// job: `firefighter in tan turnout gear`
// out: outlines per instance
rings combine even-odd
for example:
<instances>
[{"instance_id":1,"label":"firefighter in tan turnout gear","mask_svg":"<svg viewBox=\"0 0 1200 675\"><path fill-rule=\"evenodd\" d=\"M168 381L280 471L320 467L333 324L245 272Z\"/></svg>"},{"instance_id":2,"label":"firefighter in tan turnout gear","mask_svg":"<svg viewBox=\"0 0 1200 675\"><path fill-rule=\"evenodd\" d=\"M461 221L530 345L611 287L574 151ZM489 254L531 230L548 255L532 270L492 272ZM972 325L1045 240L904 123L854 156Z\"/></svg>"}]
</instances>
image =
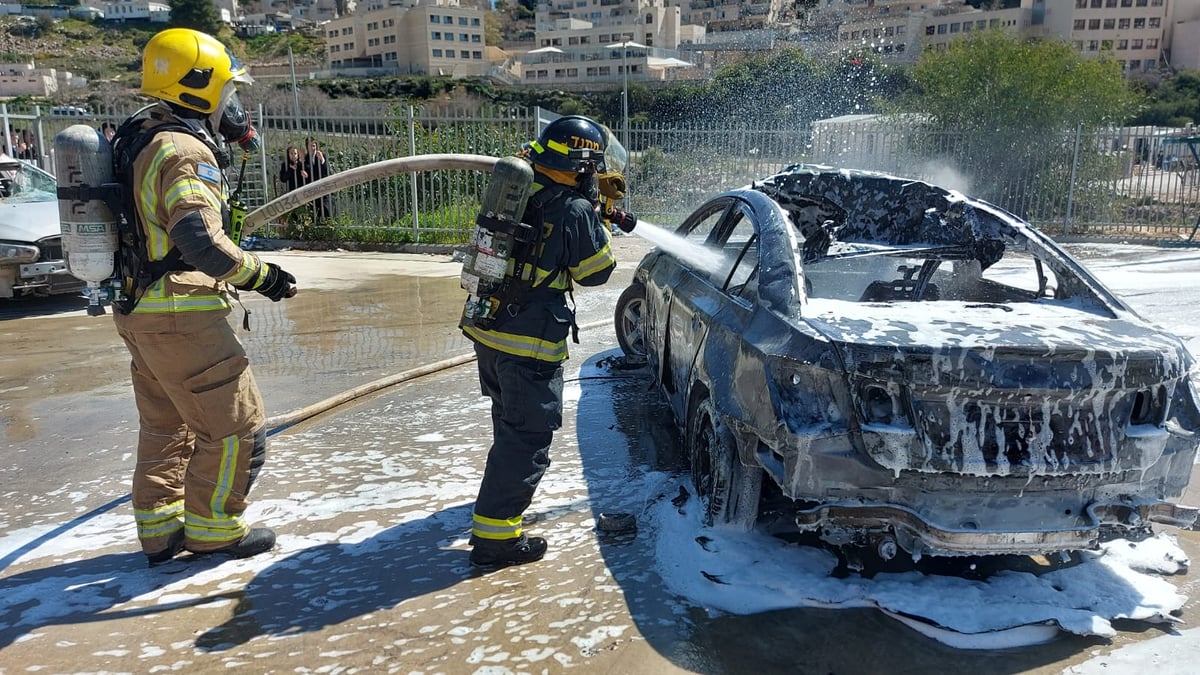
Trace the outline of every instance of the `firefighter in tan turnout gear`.
<instances>
[{"instance_id":1,"label":"firefighter in tan turnout gear","mask_svg":"<svg viewBox=\"0 0 1200 675\"><path fill-rule=\"evenodd\" d=\"M249 528L242 518L248 494L264 462L266 449L264 406L244 350L227 318L231 310L231 288L256 291L275 301L295 295L294 276L240 248L227 234L229 212L224 168L230 164L230 148L245 153L257 148L257 134L236 95L235 84L252 82L242 64L219 40L194 30L174 28L157 33L144 48L141 93L159 100L124 122L113 141L114 172L122 186L127 213L134 221L122 230L119 263L127 301L115 304L114 321L132 356L132 382L141 426L131 495L139 539L151 566L170 560L183 550L245 558L272 549L276 535L267 528Z\"/></svg>"}]
</instances>

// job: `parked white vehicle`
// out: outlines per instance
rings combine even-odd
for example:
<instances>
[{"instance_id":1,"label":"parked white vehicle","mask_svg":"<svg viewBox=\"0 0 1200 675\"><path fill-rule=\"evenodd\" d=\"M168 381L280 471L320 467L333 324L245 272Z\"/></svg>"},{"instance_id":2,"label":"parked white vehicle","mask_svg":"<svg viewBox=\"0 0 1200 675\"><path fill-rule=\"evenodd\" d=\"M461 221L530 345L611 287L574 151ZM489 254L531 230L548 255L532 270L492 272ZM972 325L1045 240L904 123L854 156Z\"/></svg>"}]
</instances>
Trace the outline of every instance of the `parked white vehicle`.
<instances>
[{"instance_id":1,"label":"parked white vehicle","mask_svg":"<svg viewBox=\"0 0 1200 675\"><path fill-rule=\"evenodd\" d=\"M0 299L28 296L45 296L80 292L86 284L70 275L63 252L55 177L31 164L0 153Z\"/></svg>"}]
</instances>

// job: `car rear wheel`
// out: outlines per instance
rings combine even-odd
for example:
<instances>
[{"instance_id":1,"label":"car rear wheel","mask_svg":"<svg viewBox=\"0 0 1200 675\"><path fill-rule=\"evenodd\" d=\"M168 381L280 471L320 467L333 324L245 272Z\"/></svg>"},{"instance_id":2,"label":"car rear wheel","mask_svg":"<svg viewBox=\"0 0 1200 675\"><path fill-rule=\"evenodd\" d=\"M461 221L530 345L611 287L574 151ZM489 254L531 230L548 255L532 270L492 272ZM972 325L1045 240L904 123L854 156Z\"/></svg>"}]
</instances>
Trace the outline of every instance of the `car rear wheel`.
<instances>
[{"instance_id":1,"label":"car rear wheel","mask_svg":"<svg viewBox=\"0 0 1200 675\"><path fill-rule=\"evenodd\" d=\"M647 351L644 338L646 297L645 287L637 282L626 289L619 298L614 311L614 320L616 336L621 349L628 359L636 361L646 361Z\"/></svg>"},{"instance_id":2,"label":"car rear wheel","mask_svg":"<svg viewBox=\"0 0 1200 675\"><path fill-rule=\"evenodd\" d=\"M730 431L718 422L718 417L710 399L704 399L695 407L688 429L687 440L694 486L704 506L704 521L706 525L727 525L743 531L752 529L758 516L763 474L761 468L744 466L738 457L736 443Z\"/></svg>"}]
</instances>

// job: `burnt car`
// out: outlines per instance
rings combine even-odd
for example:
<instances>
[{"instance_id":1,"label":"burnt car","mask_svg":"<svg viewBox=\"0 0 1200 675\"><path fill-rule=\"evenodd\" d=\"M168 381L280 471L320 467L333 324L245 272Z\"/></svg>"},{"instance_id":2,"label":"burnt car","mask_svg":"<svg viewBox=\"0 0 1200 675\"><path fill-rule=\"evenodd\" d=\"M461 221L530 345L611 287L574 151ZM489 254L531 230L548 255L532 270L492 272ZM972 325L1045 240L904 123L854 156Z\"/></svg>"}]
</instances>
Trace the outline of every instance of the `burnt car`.
<instances>
[{"instance_id":1,"label":"burnt car","mask_svg":"<svg viewBox=\"0 0 1200 675\"><path fill-rule=\"evenodd\" d=\"M643 359L681 429L707 522L751 528L770 499L786 503L786 525L835 547L875 552L885 561L904 551L917 560L922 556L1030 555L1091 549L1111 537L1145 537L1152 521L1190 528L1198 511L1168 501L1184 493L1196 454L1200 421L1191 356L1181 340L1146 322L1055 243L1021 219L991 204L928 183L870 172L796 164L759 182L718 195L696 210L675 230L683 242L677 251L656 248L643 259L614 311L618 340L628 359ZM686 249L712 254L712 263Z\"/></svg>"},{"instance_id":2,"label":"burnt car","mask_svg":"<svg viewBox=\"0 0 1200 675\"><path fill-rule=\"evenodd\" d=\"M44 296L64 294L80 294L86 283L70 275L64 258L55 177L31 164L0 153L0 299L28 296Z\"/></svg>"}]
</instances>

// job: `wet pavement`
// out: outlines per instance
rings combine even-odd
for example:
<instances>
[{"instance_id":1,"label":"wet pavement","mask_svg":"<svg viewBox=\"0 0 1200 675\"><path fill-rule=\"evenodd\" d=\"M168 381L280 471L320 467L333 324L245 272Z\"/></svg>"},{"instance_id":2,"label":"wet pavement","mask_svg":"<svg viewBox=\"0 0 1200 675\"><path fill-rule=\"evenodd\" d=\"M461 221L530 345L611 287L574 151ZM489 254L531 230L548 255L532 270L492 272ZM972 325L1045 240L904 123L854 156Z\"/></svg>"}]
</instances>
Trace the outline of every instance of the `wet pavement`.
<instances>
[{"instance_id":1,"label":"wet pavement","mask_svg":"<svg viewBox=\"0 0 1200 675\"><path fill-rule=\"evenodd\" d=\"M127 496L137 424L128 383L128 358L108 318L88 318L75 300L38 303L29 316L0 321L0 337L6 345L0 371L0 522L6 535L22 534L28 544L0 555L0 672L488 672L914 673L918 672L1057 673L1120 647L1166 634L1171 628L1126 621L1113 641L1068 635L1047 645L995 652L958 651L922 636L875 610L795 609L745 616L712 614L668 593L654 568L653 531L613 536L596 531L600 511L644 512L647 485L679 471L678 446L665 411L640 372L619 366L610 309L648 245L634 236L615 240L621 265L608 286L575 292L584 329L567 362L565 427L556 435L551 467L530 510L539 518L529 529L551 541L546 561L481 576L466 563L470 510L490 436L487 400L480 399L473 365L453 367L374 393L273 434L269 462L253 494L252 519L281 533L276 552L241 562L188 558L148 571L137 548ZM303 292L280 305L248 296L253 331L243 338L273 417L390 375L471 351L455 327L463 296L449 256L283 252L264 256L296 274ZM1200 555L1200 535L1182 532L1178 543L1193 559ZM1197 595L1195 573L1167 578L1189 597ZM1181 617L1187 627L1200 610L1190 599ZM1200 503L1200 477L1185 502ZM1145 303L1172 303L1157 295ZM1101 257L1096 264L1125 264Z\"/></svg>"}]
</instances>

